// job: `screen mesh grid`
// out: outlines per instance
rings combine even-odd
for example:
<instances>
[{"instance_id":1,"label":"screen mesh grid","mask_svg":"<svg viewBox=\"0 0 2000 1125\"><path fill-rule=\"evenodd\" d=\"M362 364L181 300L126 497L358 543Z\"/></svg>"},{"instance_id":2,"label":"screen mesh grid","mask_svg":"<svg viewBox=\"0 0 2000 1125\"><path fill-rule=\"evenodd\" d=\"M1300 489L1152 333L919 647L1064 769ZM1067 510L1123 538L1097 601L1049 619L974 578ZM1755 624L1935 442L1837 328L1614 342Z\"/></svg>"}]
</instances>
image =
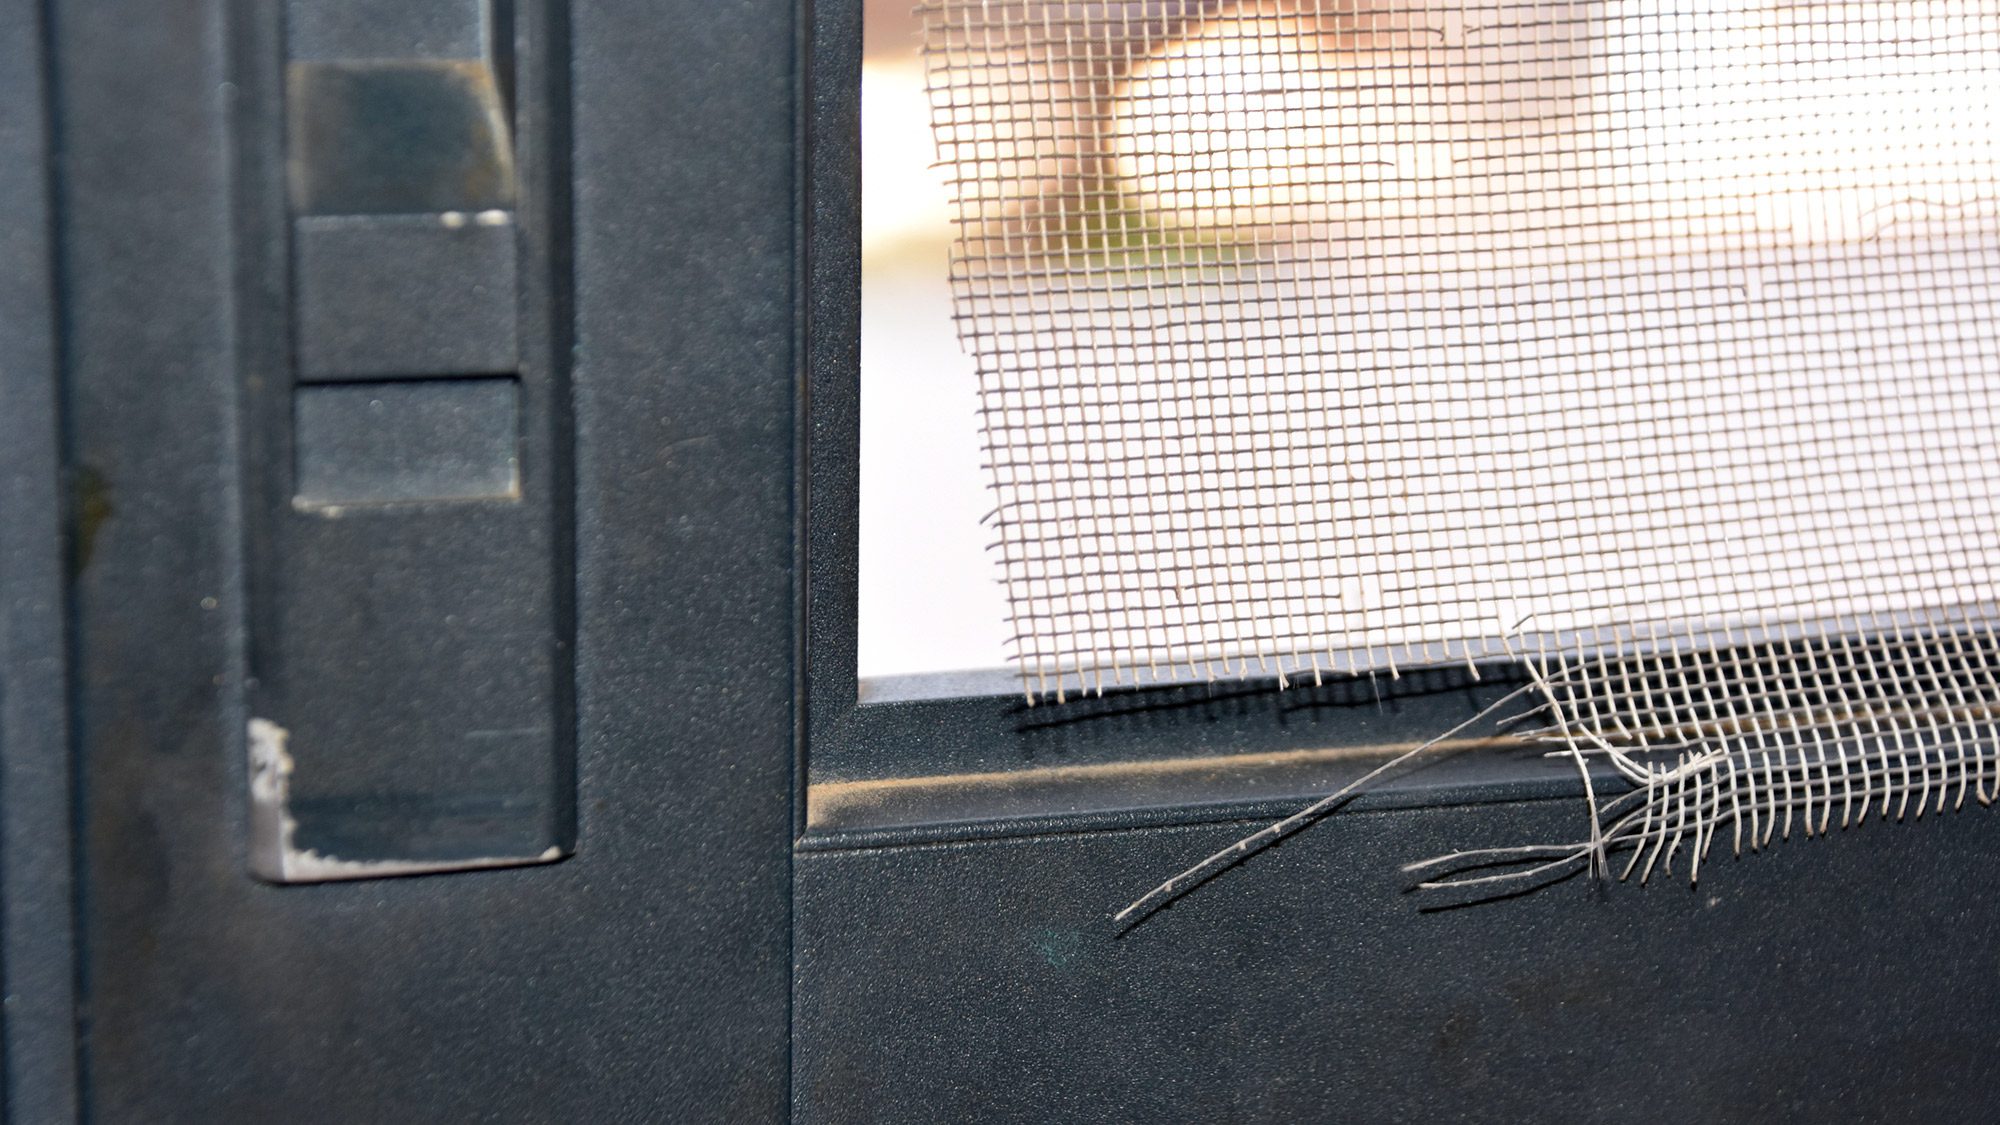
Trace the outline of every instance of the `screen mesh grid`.
<instances>
[{"instance_id":1,"label":"screen mesh grid","mask_svg":"<svg viewBox=\"0 0 2000 1125\"><path fill-rule=\"evenodd\" d=\"M1923 638L1862 662L1921 703L1868 720L1907 733L1993 698L1987 664L1957 676L1941 703L1922 677L1951 651L1989 658L2000 535L1995 389L2000 380L2000 3L1857 0L1603 0L1597 3L1392 3L1381 0L937 0L920 6L936 145L951 182L958 233L951 274L960 338L977 363L996 541L1021 681L1030 698L1168 678L1324 674L1533 653L1549 662L1553 709L1668 745L1662 731L1798 720L1798 689L1742 691L1746 647L1770 683L1824 684L1834 711L1853 702L1852 638ZM1609 670L1635 661L1735 685L1714 716L1683 694L1625 694ZM1723 755L1756 751L1732 734Z\"/></svg>"}]
</instances>

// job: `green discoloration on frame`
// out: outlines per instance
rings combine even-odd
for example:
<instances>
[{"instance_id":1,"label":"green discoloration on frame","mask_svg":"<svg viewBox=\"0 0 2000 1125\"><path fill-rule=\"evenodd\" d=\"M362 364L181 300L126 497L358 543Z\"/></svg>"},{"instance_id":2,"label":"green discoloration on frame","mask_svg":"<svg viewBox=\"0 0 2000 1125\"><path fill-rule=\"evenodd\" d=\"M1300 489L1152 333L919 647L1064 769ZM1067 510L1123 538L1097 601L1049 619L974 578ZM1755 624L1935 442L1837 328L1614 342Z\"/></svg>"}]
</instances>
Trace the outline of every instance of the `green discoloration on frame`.
<instances>
[{"instance_id":1,"label":"green discoloration on frame","mask_svg":"<svg viewBox=\"0 0 2000 1125\"><path fill-rule=\"evenodd\" d=\"M1079 930L1050 927L1044 927L1032 934L1030 942L1038 956L1051 967L1065 970L1074 967L1081 959L1083 948L1083 935Z\"/></svg>"},{"instance_id":2,"label":"green discoloration on frame","mask_svg":"<svg viewBox=\"0 0 2000 1125\"><path fill-rule=\"evenodd\" d=\"M85 465L77 468L72 478L73 528L70 557L71 579L82 574L87 568L93 556L98 535L115 510L110 498L110 485L102 474L91 466Z\"/></svg>"}]
</instances>

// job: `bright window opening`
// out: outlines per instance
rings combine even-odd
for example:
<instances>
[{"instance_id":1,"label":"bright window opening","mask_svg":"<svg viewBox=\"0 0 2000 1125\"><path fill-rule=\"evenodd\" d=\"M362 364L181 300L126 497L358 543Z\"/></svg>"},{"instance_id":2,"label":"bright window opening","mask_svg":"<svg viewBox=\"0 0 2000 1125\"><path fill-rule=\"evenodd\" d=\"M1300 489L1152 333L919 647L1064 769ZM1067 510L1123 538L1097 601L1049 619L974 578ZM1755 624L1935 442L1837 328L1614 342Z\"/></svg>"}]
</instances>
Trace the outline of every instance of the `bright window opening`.
<instances>
[{"instance_id":1,"label":"bright window opening","mask_svg":"<svg viewBox=\"0 0 2000 1125\"><path fill-rule=\"evenodd\" d=\"M863 464L860 671L866 677L1016 665L1034 693L1209 676L1341 672L1498 655L1530 636L1605 639L1871 628L1988 617L2000 555L2000 7L1989 0L1621 0L1453 5L1297 0L1110 5L942 0L914 19L900 3L870 3L864 76ZM928 20L929 84L918 38Z\"/></svg>"}]
</instances>

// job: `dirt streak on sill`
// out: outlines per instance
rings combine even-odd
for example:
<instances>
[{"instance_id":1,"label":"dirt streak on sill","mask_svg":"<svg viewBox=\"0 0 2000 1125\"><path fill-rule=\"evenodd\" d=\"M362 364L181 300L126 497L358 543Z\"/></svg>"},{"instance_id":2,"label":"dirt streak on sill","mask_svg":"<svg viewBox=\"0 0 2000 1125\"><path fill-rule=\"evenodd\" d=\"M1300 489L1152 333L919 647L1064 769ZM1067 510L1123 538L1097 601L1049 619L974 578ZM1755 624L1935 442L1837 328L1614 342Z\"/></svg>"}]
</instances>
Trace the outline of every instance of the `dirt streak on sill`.
<instances>
[{"instance_id":1,"label":"dirt streak on sill","mask_svg":"<svg viewBox=\"0 0 2000 1125\"><path fill-rule=\"evenodd\" d=\"M1414 741L1389 744L1155 759L939 775L911 776L818 783L807 786L807 828L828 826L847 813L894 794L926 790L961 792L984 789L994 791L1023 786L1140 778L1159 778L1313 765L1360 759L1388 758L1419 745ZM1436 757L1445 757L1461 751L1522 746L1519 736L1489 736L1450 741L1433 748Z\"/></svg>"}]
</instances>

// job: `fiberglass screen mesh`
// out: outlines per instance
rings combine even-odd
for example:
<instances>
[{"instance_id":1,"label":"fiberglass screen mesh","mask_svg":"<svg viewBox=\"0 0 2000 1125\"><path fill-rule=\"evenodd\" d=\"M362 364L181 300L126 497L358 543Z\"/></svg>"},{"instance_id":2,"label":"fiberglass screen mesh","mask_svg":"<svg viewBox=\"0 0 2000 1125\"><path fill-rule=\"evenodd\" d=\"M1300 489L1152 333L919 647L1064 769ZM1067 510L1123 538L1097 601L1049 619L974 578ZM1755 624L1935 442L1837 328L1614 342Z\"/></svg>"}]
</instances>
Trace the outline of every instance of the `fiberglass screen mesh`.
<instances>
[{"instance_id":1,"label":"fiberglass screen mesh","mask_svg":"<svg viewBox=\"0 0 2000 1125\"><path fill-rule=\"evenodd\" d=\"M1529 650L1680 663L1747 644L1778 653L1770 675L1805 686L1847 637L1883 637L1880 675L1911 684L1945 652L1987 653L2000 552L2000 0L1604 0L1600 2L941 0L921 8L935 134L959 223L952 279L960 337L979 367L983 433L1016 660L1031 696L1165 678L1373 670ZM1985 661L1954 658L1933 679L1985 676Z\"/></svg>"}]
</instances>

